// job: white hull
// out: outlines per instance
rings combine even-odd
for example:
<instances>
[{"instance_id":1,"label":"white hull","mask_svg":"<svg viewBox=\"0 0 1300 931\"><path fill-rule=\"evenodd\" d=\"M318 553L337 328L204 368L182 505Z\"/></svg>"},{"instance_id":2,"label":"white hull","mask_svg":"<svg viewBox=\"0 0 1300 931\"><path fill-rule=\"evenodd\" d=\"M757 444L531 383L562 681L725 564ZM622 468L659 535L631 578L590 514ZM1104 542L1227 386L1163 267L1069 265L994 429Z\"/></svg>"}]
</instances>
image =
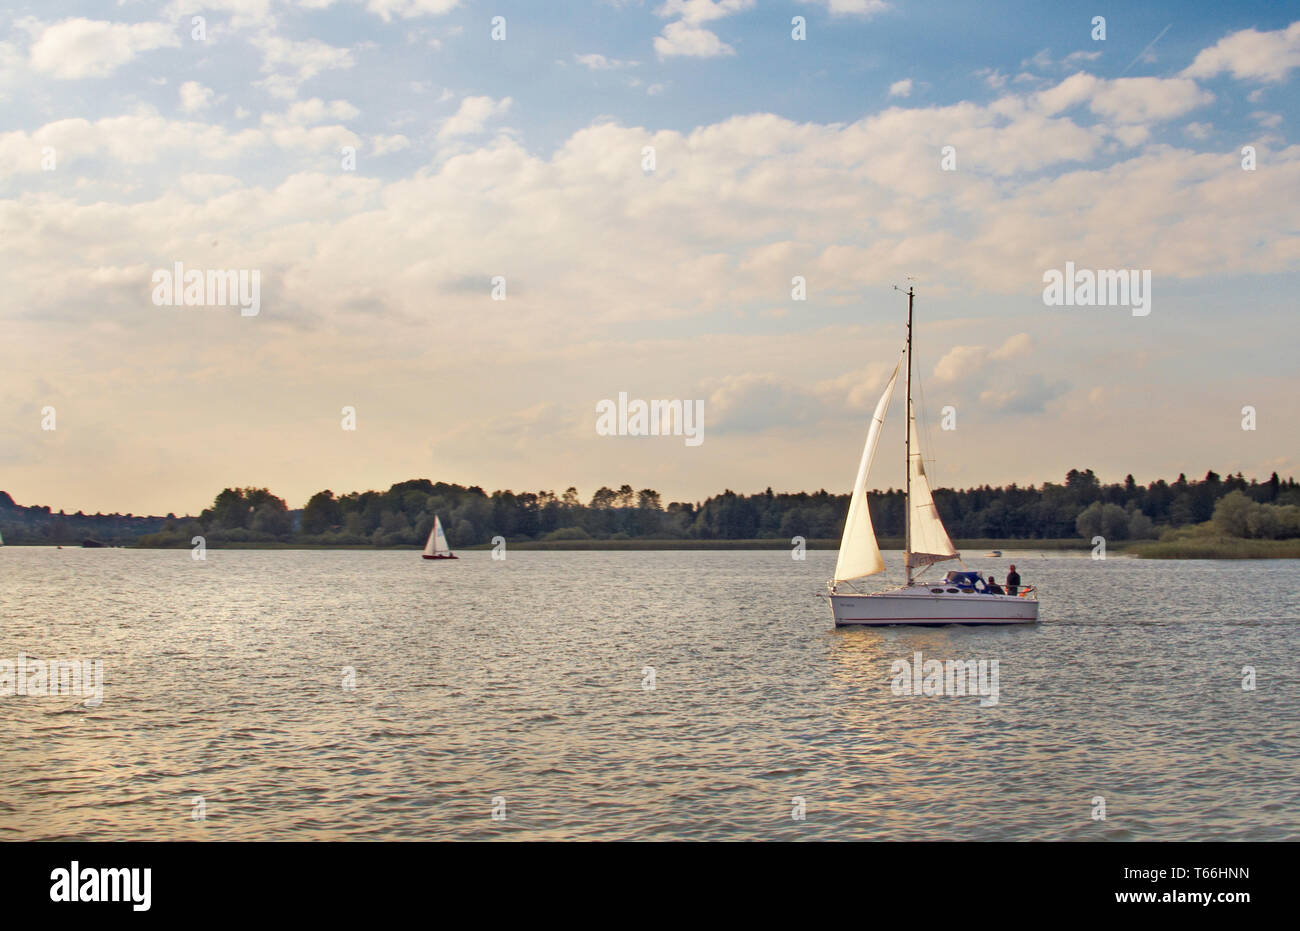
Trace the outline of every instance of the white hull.
<instances>
[{"instance_id":1,"label":"white hull","mask_svg":"<svg viewBox=\"0 0 1300 931\"><path fill-rule=\"evenodd\" d=\"M925 585L919 584L911 588L868 594L829 594L829 598L836 626L865 625L1019 624L1038 622L1038 603L1035 598L975 593L934 593Z\"/></svg>"}]
</instances>

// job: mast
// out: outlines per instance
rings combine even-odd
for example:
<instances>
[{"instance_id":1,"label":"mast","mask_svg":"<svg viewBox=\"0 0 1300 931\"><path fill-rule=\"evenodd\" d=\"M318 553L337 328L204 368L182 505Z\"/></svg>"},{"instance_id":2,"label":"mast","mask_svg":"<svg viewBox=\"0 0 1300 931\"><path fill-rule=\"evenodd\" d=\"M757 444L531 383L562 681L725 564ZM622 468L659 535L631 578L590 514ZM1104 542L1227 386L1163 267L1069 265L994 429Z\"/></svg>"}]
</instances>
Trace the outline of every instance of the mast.
<instances>
[{"instance_id":1,"label":"mast","mask_svg":"<svg viewBox=\"0 0 1300 931\"><path fill-rule=\"evenodd\" d=\"M908 307L907 339L906 350L907 361L906 380L905 435L905 553L906 586L912 586L911 544L910 535L910 442L912 419L912 401L911 382L912 360L912 335L914 287L910 286L907 293L909 298Z\"/></svg>"}]
</instances>

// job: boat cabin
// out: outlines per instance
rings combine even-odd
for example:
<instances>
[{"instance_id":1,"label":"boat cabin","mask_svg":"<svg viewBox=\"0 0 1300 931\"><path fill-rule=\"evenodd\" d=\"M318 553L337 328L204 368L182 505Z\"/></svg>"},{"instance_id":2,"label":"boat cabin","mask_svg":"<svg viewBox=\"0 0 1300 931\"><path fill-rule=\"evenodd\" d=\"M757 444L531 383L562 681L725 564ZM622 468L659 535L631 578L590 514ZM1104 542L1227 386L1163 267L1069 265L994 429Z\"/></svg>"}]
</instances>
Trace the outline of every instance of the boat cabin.
<instances>
[{"instance_id":1,"label":"boat cabin","mask_svg":"<svg viewBox=\"0 0 1300 931\"><path fill-rule=\"evenodd\" d=\"M947 572L942 582L937 585L932 585L931 591L935 593L970 593L983 592L985 588L984 581L978 572L952 570Z\"/></svg>"}]
</instances>

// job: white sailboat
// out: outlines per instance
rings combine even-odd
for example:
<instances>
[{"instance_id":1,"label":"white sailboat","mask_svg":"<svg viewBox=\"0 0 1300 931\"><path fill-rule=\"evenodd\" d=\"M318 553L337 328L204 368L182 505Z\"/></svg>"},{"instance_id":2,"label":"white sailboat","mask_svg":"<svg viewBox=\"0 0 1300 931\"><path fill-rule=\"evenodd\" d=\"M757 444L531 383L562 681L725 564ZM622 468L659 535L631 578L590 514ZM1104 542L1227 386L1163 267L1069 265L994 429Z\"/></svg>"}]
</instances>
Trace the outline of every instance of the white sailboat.
<instances>
[{"instance_id":1,"label":"white sailboat","mask_svg":"<svg viewBox=\"0 0 1300 931\"><path fill-rule=\"evenodd\" d=\"M829 599L836 625L947 624L1001 624L1034 623L1038 621L1038 602L1033 587L1023 589L1015 596L986 593L983 578L975 571L949 571L942 581L922 582L913 575L937 563L960 558L939 517L922 459L912 402L912 313L915 289L909 288L907 340L905 350L888 382L872 418L854 486L834 576L829 585ZM906 361L906 455L907 463L904 561L907 584L898 588L870 593L853 591L854 582L885 571L866 500L868 476L900 368Z\"/></svg>"},{"instance_id":2,"label":"white sailboat","mask_svg":"<svg viewBox=\"0 0 1300 931\"><path fill-rule=\"evenodd\" d=\"M426 542L423 553L423 559L458 559L450 550L439 516L435 515L435 522Z\"/></svg>"}]
</instances>

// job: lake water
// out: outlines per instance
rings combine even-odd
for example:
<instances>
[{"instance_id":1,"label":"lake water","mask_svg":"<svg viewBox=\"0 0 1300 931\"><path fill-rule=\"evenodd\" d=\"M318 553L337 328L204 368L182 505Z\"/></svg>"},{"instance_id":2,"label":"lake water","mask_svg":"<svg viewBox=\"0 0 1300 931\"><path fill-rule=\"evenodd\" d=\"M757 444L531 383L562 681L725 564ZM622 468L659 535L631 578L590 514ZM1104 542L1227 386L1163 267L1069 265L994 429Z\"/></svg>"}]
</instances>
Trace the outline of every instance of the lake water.
<instances>
[{"instance_id":1,"label":"lake water","mask_svg":"<svg viewBox=\"0 0 1300 931\"><path fill-rule=\"evenodd\" d=\"M0 697L6 737L0 772L0 839L1062 839L1300 839L1300 598L1294 561L1172 562L1008 552L1009 559L968 561L1002 578L1010 561L1043 595L1042 625L1026 628L834 629L821 592L836 554L811 550L802 562L783 552L510 552L503 562L472 551L456 562L429 563L414 552L316 551L210 551L201 563L186 552L0 548L0 658L102 659L103 703L89 708L77 696ZM999 660L999 702L990 708L974 697L895 696L889 665L916 652L927 658ZM1256 669L1256 689L1242 690L1244 666ZM807 820L791 819L795 797L803 798ZM1094 797L1104 798L1106 820L1093 820Z\"/></svg>"}]
</instances>

